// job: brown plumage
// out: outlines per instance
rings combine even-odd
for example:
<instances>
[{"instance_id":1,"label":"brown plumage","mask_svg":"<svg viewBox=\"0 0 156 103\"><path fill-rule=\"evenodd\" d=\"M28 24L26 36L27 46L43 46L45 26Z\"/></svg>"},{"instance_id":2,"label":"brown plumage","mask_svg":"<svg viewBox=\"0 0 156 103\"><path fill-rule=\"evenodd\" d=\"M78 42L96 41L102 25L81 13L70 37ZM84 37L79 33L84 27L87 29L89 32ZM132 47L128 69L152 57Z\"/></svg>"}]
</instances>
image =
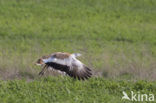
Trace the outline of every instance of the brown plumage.
<instances>
[{"instance_id":1,"label":"brown plumage","mask_svg":"<svg viewBox=\"0 0 156 103\"><path fill-rule=\"evenodd\" d=\"M75 57L80 56L80 54L76 53L72 54L59 52L55 52L57 53L54 53L48 56L44 56L39 59L38 60L36 63L38 65L42 65L46 64L45 65L42 70L39 74L39 75L43 75L49 67L51 67L56 70L63 72L64 72L71 77L76 78L80 80L83 79L81 80L87 79L91 77L92 73L91 69L86 66Z\"/></svg>"}]
</instances>

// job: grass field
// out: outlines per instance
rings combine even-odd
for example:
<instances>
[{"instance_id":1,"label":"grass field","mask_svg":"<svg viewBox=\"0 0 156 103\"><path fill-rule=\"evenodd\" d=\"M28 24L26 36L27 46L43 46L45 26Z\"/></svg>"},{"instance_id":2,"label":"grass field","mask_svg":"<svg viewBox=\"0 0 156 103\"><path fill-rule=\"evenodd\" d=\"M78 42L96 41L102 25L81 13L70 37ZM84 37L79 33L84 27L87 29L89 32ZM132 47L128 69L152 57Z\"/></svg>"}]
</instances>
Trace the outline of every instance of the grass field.
<instances>
[{"instance_id":1,"label":"grass field","mask_svg":"<svg viewBox=\"0 0 156 103\"><path fill-rule=\"evenodd\" d=\"M107 80L100 78L93 78L87 81L76 81L70 78L55 77L51 78L52 77L46 77L48 78L44 78L31 82L27 82L22 80L6 81L0 81L0 101L3 103L135 103L127 100L121 100L122 96L123 96L122 91L123 91L127 92L130 96L130 90L134 91L136 94L139 90L140 93L147 93L145 94L154 93L155 96L156 94L156 82L151 83L153 82L140 81L133 83L135 82L121 81ZM139 102L142 103L150 103L145 101L146 102ZM156 103L154 102L149 102L152 103Z\"/></svg>"},{"instance_id":2,"label":"grass field","mask_svg":"<svg viewBox=\"0 0 156 103\"><path fill-rule=\"evenodd\" d=\"M147 80L148 82L144 81L140 82L142 86L141 92L147 92L149 87L151 92L156 93L156 83L154 82L156 79L156 0L0 0L0 79L2 80L0 83L0 100L4 103L8 103L12 101L21 103L21 101L27 103L43 101L44 102L86 102L93 102L97 103L104 102L111 103L115 102L120 103L121 99L122 90L128 91L133 89L136 91L135 85L137 85L137 80ZM81 53L83 56L79 58L82 62L91 67L97 77L85 82L77 81L68 78L61 78L52 76L48 77L38 78L38 73L41 68L35 66L34 64L39 57L58 51L61 51L75 53ZM65 86L66 90L62 90ZM3 81L8 80L10 81Z\"/></svg>"}]
</instances>

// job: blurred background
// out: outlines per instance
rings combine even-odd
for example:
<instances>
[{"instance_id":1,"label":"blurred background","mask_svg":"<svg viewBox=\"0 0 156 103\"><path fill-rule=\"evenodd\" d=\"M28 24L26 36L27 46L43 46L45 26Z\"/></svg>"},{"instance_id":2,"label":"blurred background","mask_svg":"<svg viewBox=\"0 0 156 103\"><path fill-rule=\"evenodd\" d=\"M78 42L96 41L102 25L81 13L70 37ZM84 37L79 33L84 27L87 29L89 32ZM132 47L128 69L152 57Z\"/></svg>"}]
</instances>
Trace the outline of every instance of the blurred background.
<instances>
[{"instance_id":1,"label":"blurred background","mask_svg":"<svg viewBox=\"0 0 156 103\"><path fill-rule=\"evenodd\" d=\"M24 78L29 79L34 79L38 74L41 68L34 65L37 59L44 55L47 55L57 51L75 53L80 53L83 55L79 59L91 68L93 69L95 76L104 78L134 80L156 80L156 0L0 0L0 78L4 80L13 79L20 79Z\"/></svg>"}]
</instances>

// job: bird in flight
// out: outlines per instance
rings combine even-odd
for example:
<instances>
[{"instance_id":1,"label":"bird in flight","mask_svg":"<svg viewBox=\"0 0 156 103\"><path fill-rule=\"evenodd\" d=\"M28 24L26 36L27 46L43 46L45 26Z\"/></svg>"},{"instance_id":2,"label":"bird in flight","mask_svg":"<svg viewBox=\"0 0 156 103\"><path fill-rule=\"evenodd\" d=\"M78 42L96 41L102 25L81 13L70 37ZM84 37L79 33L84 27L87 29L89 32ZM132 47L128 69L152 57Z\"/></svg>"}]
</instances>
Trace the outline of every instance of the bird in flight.
<instances>
[{"instance_id":1,"label":"bird in flight","mask_svg":"<svg viewBox=\"0 0 156 103\"><path fill-rule=\"evenodd\" d=\"M75 57L81 56L81 54L77 53L69 54L71 53L59 52L55 52L57 53L52 53L52 54L47 56L43 56L37 60L36 65L42 65L40 66L44 65L40 73L39 74L39 75L43 75L46 71L48 68L52 68L59 71L60 72L61 72L65 73L71 77L76 78L80 80L84 80L90 78L92 76L92 72L90 68L89 68Z\"/></svg>"}]
</instances>

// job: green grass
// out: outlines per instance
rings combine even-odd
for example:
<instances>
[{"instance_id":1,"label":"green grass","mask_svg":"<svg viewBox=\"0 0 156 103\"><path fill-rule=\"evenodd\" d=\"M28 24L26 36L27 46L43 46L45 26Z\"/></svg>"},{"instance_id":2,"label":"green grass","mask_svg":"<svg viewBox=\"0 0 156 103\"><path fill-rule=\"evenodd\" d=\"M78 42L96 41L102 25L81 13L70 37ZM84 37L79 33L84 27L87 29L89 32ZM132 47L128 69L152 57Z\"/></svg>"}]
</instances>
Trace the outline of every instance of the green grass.
<instances>
[{"instance_id":1,"label":"green grass","mask_svg":"<svg viewBox=\"0 0 156 103\"><path fill-rule=\"evenodd\" d=\"M93 78L87 81L80 81L76 80L76 81L70 78L55 77L55 78L48 77L43 79L38 79L34 81L30 82L27 82L23 80L9 81L0 81L0 101L3 103L33 103L62 103L112 103L123 103L133 103L127 100L121 100L122 96L123 96L122 91L124 91L128 93L129 94L131 90L136 93L139 91L140 93L145 94L143 93L149 94L154 93L152 94L156 95L156 83L154 82L140 81L134 83L134 82L123 81L107 80L100 78ZM147 102L143 102L141 103L145 103Z\"/></svg>"},{"instance_id":2,"label":"green grass","mask_svg":"<svg viewBox=\"0 0 156 103\"><path fill-rule=\"evenodd\" d=\"M122 90L130 92L130 90L137 91L144 93L156 93L156 82L151 82L156 80L156 0L0 0L0 80L0 102L7 103L43 103L60 102L64 103L74 102L81 103L83 102L88 103L92 102L99 103L103 102L108 103L121 103ZM92 78L88 81L76 81L72 79L50 76L52 77L43 77L42 79L38 79L38 74L41 68L34 66L36 60L43 55L47 55L53 52L61 51L73 53L80 53L84 56L78 58L91 68L95 72L95 76L101 76L97 78ZM149 80L147 81L138 81L136 80Z\"/></svg>"}]
</instances>

